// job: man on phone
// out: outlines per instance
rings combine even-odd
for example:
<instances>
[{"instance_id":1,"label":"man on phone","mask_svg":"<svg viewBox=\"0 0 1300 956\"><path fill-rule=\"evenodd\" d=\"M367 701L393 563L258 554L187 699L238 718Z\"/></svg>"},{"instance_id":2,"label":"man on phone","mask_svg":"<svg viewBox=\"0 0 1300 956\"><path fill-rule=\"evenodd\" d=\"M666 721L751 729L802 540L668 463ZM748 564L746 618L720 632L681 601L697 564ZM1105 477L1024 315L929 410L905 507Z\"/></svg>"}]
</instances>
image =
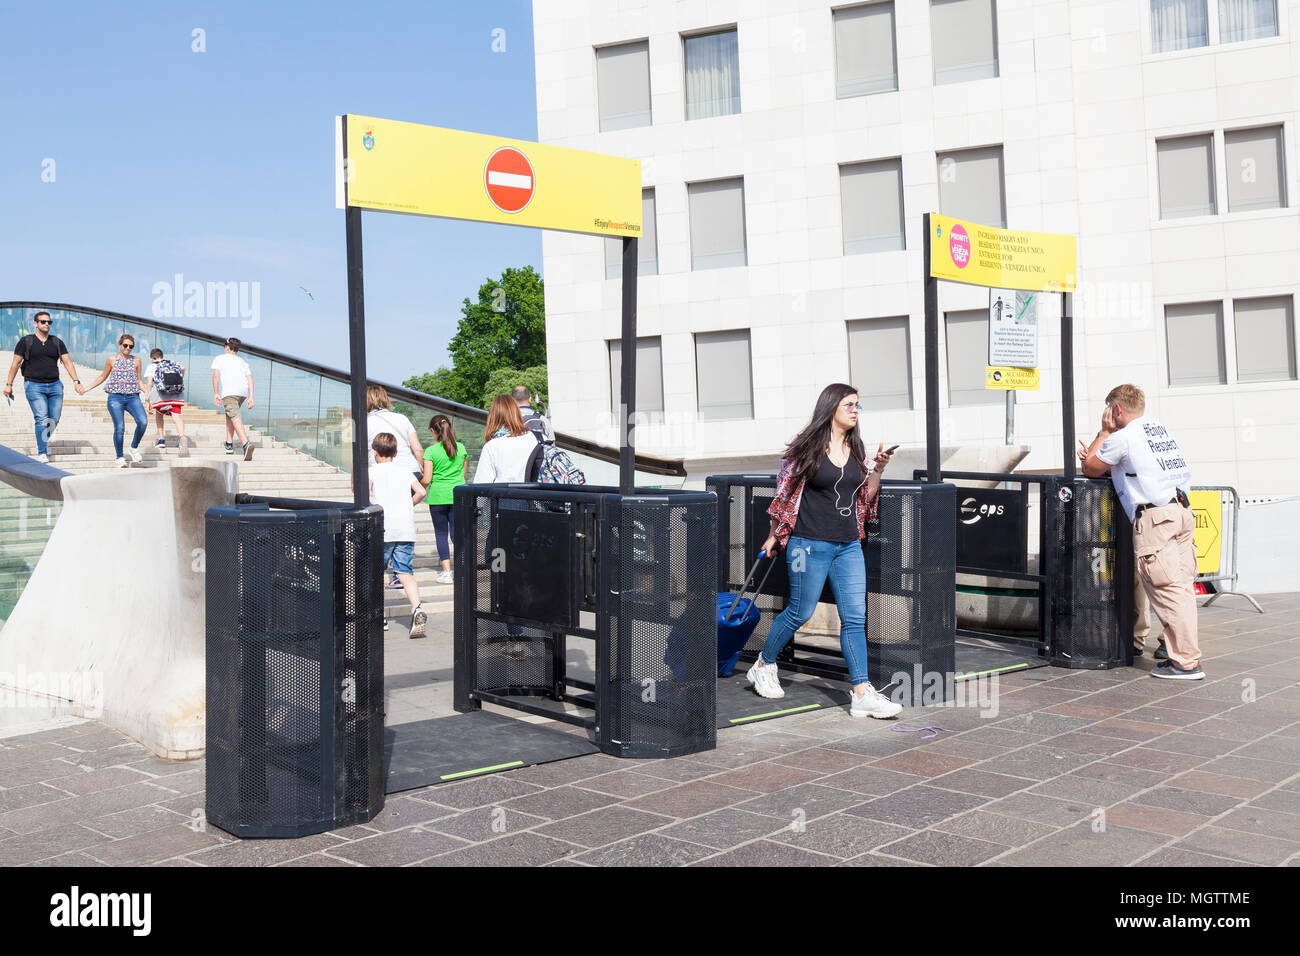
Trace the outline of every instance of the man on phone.
<instances>
[{"instance_id":1,"label":"man on phone","mask_svg":"<svg viewBox=\"0 0 1300 956\"><path fill-rule=\"evenodd\" d=\"M1110 476L1121 504L1132 523L1136 572L1154 609L1164 624L1163 636L1169 658L1152 669L1151 676L1165 679L1204 680L1197 631L1197 608L1192 584L1196 574L1195 525L1188 499L1191 484L1190 471L1178 442L1167 426L1145 415L1145 398L1141 389L1128 384L1115 387L1107 396L1101 429L1091 444L1078 450L1083 472L1090 477Z\"/></svg>"},{"instance_id":2,"label":"man on phone","mask_svg":"<svg viewBox=\"0 0 1300 956\"><path fill-rule=\"evenodd\" d=\"M35 332L22 337L16 346L4 389L5 398L12 400L14 380L20 366L24 377L26 397L33 415L37 450L36 461L48 463L48 444L60 419L63 401L63 386L60 380L59 363L65 367L75 384L80 384L66 345L60 338L51 334L52 319L48 312L40 311L33 316Z\"/></svg>"}]
</instances>

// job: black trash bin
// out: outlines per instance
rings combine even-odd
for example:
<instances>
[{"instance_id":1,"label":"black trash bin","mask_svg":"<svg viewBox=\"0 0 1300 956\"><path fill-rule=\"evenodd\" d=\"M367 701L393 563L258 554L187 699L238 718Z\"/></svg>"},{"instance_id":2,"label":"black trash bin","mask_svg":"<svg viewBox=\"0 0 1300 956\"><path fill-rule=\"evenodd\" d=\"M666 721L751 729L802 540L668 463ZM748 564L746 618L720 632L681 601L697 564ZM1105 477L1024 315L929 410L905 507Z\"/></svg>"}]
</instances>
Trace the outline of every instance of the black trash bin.
<instances>
[{"instance_id":1,"label":"black trash bin","mask_svg":"<svg viewBox=\"0 0 1300 956\"><path fill-rule=\"evenodd\" d=\"M297 837L368 821L383 807L383 530L381 509L374 505L362 509L325 502L275 502L274 510L266 501L209 509L206 515L206 651L207 705L206 816L211 823L239 837Z\"/></svg>"}]
</instances>

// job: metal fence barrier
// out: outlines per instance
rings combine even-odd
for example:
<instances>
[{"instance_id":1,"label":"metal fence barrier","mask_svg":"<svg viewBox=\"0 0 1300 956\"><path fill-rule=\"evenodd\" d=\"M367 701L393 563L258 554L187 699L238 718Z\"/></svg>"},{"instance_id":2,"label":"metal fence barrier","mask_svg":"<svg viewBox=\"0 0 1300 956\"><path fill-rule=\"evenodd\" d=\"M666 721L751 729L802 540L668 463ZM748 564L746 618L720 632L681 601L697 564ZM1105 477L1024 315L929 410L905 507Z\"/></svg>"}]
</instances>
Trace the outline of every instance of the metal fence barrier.
<instances>
[{"instance_id":1,"label":"metal fence barrier","mask_svg":"<svg viewBox=\"0 0 1300 956\"><path fill-rule=\"evenodd\" d=\"M882 481L876 521L869 524L864 550L867 574L867 637L870 680L878 689L891 683L897 673L907 674L913 705L921 705L922 681L914 679L918 666L922 674L952 675L955 669L955 562L954 529L955 489L951 484L927 485L923 481ZM706 487L718 496L718 591L738 591L752 561L768 536L770 521L767 510L775 494L775 475L715 475L707 478ZM843 680L849 675L838 642L815 643L798 634L777 659L782 669ZM754 600L769 623L786 606L789 586L783 555ZM747 644L741 659L752 662L760 651L769 628L760 626ZM828 582L820 599L825 603L834 603ZM952 680L941 681L945 695L952 686ZM933 688L926 695L926 703L935 701Z\"/></svg>"},{"instance_id":2,"label":"metal fence barrier","mask_svg":"<svg viewBox=\"0 0 1300 956\"><path fill-rule=\"evenodd\" d=\"M1202 521L1213 536L1207 541L1206 550L1212 553L1217 542L1218 560L1214 568L1197 574L1196 581L1207 583L1227 582L1227 587L1218 589L1202 606L1207 608L1224 595L1244 596L1259 613L1265 613L1259 603L1249 594L1235 590L1238 576L1238 554L1237 537L1241 501L1237 490L1229 486L1192 486L1192 506L1195 513L1198 534L1202 531ZM1197 501L1198 493L1219 493L1218 509L1205 508ZM1198 562L1202 556L1198 548Z\"/></svg>"},{"instance_id":3,"label":"metal fence barrier","mask_svg":"<svg viewBox=\"0 0 1300 956\"><path fill-rule=\"evenodd\" d=\"M585 727L603 752L622 757L673 757L715 747L716 624L716 501L708 492L664 491L622 497L615 489L504 484L459 486L454 492L455 642L454 707L469 712L487 702ZM570 674L567 642L571 637L592 642L592 680ZM569 713L528 698L576 705L583 713Z\"/></svg>"},{"instance_id":4,"label":"metal fence barrier","mask_svg":"<svg viewBox=\"0 0 1300 956\"><path fill-rule=\"evenodd\" d=\"M242 494L237 505L207 510L206 525L207 820L240 837L297 837L371 820L384 806L382 572L383 532L381 508L284 499L254 499Z\"/></svg>"}]
</instances>

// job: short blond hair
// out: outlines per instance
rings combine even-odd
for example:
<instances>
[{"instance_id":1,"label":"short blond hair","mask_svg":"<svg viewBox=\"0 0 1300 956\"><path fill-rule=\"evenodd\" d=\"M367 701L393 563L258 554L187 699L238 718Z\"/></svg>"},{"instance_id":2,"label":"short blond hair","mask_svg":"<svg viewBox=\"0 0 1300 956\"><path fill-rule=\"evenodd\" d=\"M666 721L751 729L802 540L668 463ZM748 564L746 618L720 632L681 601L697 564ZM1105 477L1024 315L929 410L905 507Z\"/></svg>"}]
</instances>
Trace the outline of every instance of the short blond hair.
<instances>
[{"instance_id":1,"label":"short blond hair","mask_svg":"<svg viewBox=\"0 0 1300 956\"><path fill-rule=\"evenodd\" d=\"M383 386L375 385L367 385L366 394L367 413L380 409L392 410L392 402L386 390Z\"/></svg>"},{"instance_id":2,"label":"short blond hair","mask_svg":"<svg viewBox=\"0 0 1300 956\"><path fill-rule=\"evenodd\" d=\"M1112 389L1105 398L1106 405L1118 404L1131 414L1136 415L1142 415L1145 410L1145 397L1143 391L1135 385L1129 384L1123 384Z\"/></svg>"}]
</instances>

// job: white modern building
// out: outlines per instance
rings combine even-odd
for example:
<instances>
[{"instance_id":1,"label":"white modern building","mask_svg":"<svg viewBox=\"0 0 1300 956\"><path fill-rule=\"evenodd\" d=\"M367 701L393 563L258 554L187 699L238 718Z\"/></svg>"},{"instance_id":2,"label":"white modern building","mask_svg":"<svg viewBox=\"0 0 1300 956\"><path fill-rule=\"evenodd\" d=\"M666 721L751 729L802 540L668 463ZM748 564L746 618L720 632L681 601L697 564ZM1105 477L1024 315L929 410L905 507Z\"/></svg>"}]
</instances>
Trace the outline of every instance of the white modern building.
<instances>
[{"instance_id":1,"label":"white modern building","mask_svg":"<svg viewBox=\"0 0 1300 956\"><path fill-rule=\"evenodd\" d=\"M922 214L934 211L1012 228L1078 234L1080 287L1075 298L1077 433L1092 437L1109 387L1131 381L1146 389L1149 409L1179 434L1199 484L1231 484L1248 496L1300 492L1300 403L1294 323L1300 270L1296 125L1300 115L1300 7L1298 0L891 0L837 5L821 0L533 0L539 137L543 142L638 158L643 164L645 222L639 285L637 450L687 459L695 470L711 470L722 459L768 469L807 418L823 385L848 380L861 390L865 440L924 444ZM617 444L620 267L615 242L547 232L544 249L552 413L558 428L605 443ZM940 393L943 444L990 446L1004 442L1004 393L984 389L989 293L976 287L940 285ZM1033 446L1022 468L1061 467L1058 297L1039 297L1041 392L1019 392L1015 440Z\"/></svg>"}]
</instances>

